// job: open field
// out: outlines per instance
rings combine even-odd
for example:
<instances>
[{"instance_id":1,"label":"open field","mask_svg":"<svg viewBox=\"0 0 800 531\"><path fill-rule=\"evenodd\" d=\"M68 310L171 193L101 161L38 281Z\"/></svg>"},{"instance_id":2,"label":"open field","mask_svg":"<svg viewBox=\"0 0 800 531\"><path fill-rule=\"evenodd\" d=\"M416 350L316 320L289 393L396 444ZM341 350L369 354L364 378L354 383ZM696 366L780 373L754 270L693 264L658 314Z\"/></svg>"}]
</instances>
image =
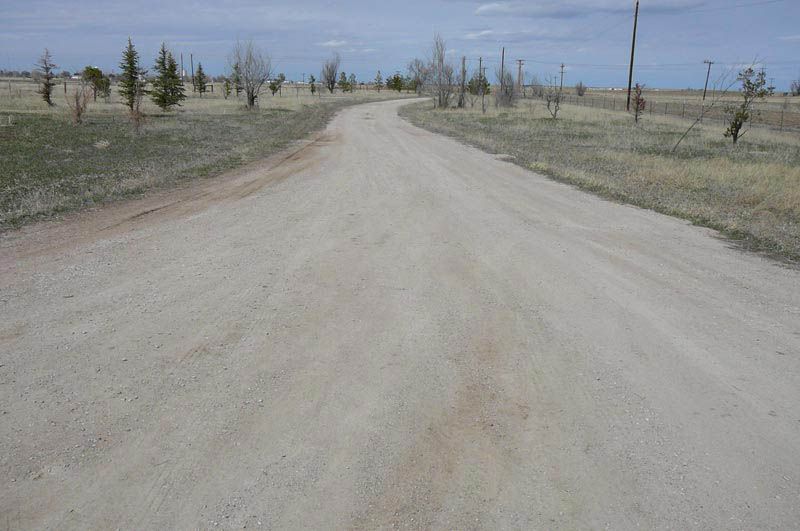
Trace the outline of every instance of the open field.
<instances>
[{"instance_id":1,"label":"open field","mask_svg":"<svg viewBox=\"0 0 800 531\"><path fill-rule=\"evenodd\" d=\"M346 105L378 99L397 98L397 93L358 91L354 93L316 96L285 88L282 97L262 94L260 109L249 113L237 98L223 99L218 91L200 98L188 90L189 97L177 112L163 113L147 99L145 107L148 118L138 135L133 129L113 88L111 100L91 104L84 124L77 126L71 124L61 85L56 86L54 97L57 107L50 109L39 99L32 82L15 82L10 93L0 91L0 191L0 229L18 225L28 220L137 194L149 189L208 175L267 156L323 127L336 111ZM68 82L69 91L75 82ZM0 87L9 85L5 79Z\"/></svg>"},{"instance_id":2,"label":"open field","mask_svg":"<svg viewBox=\"0 0 800 531\"><path fill-rule=\"evenodd\" d=\"M551 119L543 103L538 100L525 100L511 110L499 110L490 106L484 116L479 109L433 111L426 102L401 109L401 114L422 127L452 136L490 152L511 155L516 163L606 196L688 219L700 224L718 229L755 249L771 252L795 259L800 258L800 139L798 135L754 128L735 146L722 136L723 128L715 124L704 124L693 131L674 155L669 152L688 124L681 118L645 115L638 127L626 113L593 108L564 105L557 121Z\"/></svg>"}]
</instances>

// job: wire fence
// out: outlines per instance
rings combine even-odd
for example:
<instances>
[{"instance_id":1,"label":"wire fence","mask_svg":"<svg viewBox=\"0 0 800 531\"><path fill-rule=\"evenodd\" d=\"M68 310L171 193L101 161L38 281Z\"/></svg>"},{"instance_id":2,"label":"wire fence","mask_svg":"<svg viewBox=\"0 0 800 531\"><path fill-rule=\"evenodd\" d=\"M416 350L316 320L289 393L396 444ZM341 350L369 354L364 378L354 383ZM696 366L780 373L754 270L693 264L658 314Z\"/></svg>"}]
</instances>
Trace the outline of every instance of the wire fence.
<instances>
[{"instance_id":1,"label":"wire fence","mask_svg":"<svg viewBox=\"0 0 800 531\"><path fill-rule=\"evenodd\" d=\"M694 121L703 114L701 122L727 124L728 120L726 106L738 103L733 99L718 101L712 106L713 98L709 98L705 102L687 99L664 99L660 101L654 98L651 93L645 96L646 103L644 115L674 116ZM749 123L751 127L762 127L784 132L800 132L800 113L791 109L788 103L780 104L772 102L754 104ZM588 93L583 96L575 94L563 93L562 98L563 103L587 107L626 112L626 97L617 95L600 95ZM526 96L544 99L544 91L536 87L526 87Z\"/></svg>"}]
</instances>

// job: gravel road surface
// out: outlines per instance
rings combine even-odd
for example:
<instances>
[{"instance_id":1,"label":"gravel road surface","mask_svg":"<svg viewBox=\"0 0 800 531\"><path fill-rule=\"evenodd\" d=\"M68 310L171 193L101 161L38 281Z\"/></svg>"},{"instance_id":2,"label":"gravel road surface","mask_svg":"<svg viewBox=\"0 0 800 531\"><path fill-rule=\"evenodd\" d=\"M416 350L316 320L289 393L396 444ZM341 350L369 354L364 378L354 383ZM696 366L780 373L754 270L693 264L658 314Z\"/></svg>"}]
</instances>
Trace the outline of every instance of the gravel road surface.
<instances>
[{"instance_id":1,"label":"gravel road surface","mask_svg":"<svg viewBox=\"0 0 800 531\"><path fill-rule=\"evenodd\" d=\"M280 528L787 529L800 527L800 271L736 249L710 231L663 215L603 200L405 123L395 114L402 101L348 107L317 137L291 151L212 180L7 233L0 245L0 527L53 529Z\"/></svg>"}]
</instances>

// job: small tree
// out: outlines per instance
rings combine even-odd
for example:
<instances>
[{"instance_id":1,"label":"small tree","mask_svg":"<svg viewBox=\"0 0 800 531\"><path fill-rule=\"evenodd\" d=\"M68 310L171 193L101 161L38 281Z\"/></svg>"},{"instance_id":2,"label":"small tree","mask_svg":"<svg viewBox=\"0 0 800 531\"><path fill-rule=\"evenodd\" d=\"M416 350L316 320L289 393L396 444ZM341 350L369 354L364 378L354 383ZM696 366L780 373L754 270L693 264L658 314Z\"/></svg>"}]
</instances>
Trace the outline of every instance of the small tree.
<instances>
[{"instance_id":1,"label":"small tree","mask_svg":"<svg viewBox=\"0 0 800 531\"><path fill-rule=\"evenodd\" d=\"M559 85L552 79L547 79L546 86L544 89L544 96L548 110L554 120L556 120L560 109L560 105L562 101L562 91Z\"/></svg>"},{"instance_id":2,"label":"small tree","mask_svg":"<svg viewBox=\"0 0 800 531\"><path fill-rule=\"evenodd\" d=\"M162 43L155 65L156 77L153 81L153 86L150 92L152 101L165 112L174 106L180 106L180 102L186 98L182 81L178 71L178 66L173 55L166 47L164 43Z\"/></svg>"},{"instance_id":3,"label":"small tree","mask_svg":"<svg viewBox=\"0 0 800 531\"><path fill-rule=\"evenodd\" d=\"M379 69L374 80L374 85L379 93L383 86L383 78Z\"/></svg>"},{"instance_id":4,"label":"small tree","mask_svg":"<svg viewBox=\"0 0 800 531\"><path fill-rule=\"evenodd\" d=\"M415 58L409 62L408 69L411 82L410 84L417 94L421 94L425 84L429 72L429 68L422 59Z\"/></svg>"},{"instance_id":5,"label":"small tree","mask_svg":"<svg viewBox=\"0 0 800 531\"><path fill-rule=\"evenodd\" d=\"M232 84L229 78L225 77L223 80L222 88L223 92L223 98L227 100L231 94L232 92Z\"/></svg>"},{"instance_id":6,"label":"small tree","mask_svg":"<svg viewBox=\"0 0 800 531\"><path fill-rule=\"evenodd\" d=\"M206 75L200 62L198 62L198 66L193 80L195 91L199 93L202 99L202 96L207 90L208 77Z\"/></svg>"},{"instance_id":7,"label":"small tree","mask_svg":"<svg viewBox=\"0 0 800 531\"><path fill-rule=\"evenodd\" d=\"M280 73L279 75L271 80L268 85L273 97L281 88L286 79L284 74Z\"/></svg>"},{"instance_id":8,"label":"small tree","mask_svg":"<svg viewBox=\"0 0 800 531\"><path fill-rule=\"evenodd\" d=\"M88 66L84 68L82 75L82 79L90 86L94 102L96 101L98 94L106 98L110 95L110 80L98 67Z\"/></svg>"},{"instance_id":9,"label":"small tree","mask_svg":"<svg viewBox=\"0 0 800 531\"><path fill-rule=\"evenodd\" d=\"M634 114L635 122L638 123L639 119L644 112L646 108L646 101L642 94L645 85L636 84L633 91L632 105Z\"/></svg>"},{"instance_id":10,"label":"small tree","mask_svg":"<svg viewBox=\"0 0 800 531\"><path fill-rule=\"evenodd\" d=\"M238 40L228 61L237 77L245 95L247 108L251 110L255 108L258 97L263 86L271 76L272 72L271 58L259 50L252 40L244 42Z\"/></svg>"},{"instance_id":11,"label":"small tree","mask_svg":"<svg viewBox=\"0 0 800 531\"><path fill-rule=\"evenodd\" d=\"M121 73L119 77L119 92L123 100L124 105L129 109L130 116L136 130L140 127L143 116L140 110L141 103L143 96L147 93L145 76L147 72L140 67L138 51L137 53L131 39L129 37L120 65Z\"/></svg>"},{"instance_id":12,"label":"small tree","mask_svg":"<svg viewBox=\"0 0 800 531\"><path fill-rule=\"evenodd\" d=\"M579 97L583 97L585 94L587 89L585 85L580 81L576 84L575 89L576 93Z\"/></svg>"},{"instance_id":13,"label":"small tree","mask_svg":"<svg viewBox=\"0 0 800 531\"><path fill-rule=\"evenodd\" d=\"M467 93L469 94L471 106L473 106L478 97L484 96L490 94L490 85L486 76L481 73L475 72L467 84Z\"/></svg>"},{"instance_id":14,"label":"small tree","mask_svg":"<svg viewBox=\"0 0 800 531\"><path fill-rule=\"evenodd\" d=\"M495 94L495 102L497 107L509 107L514 105L516 101L517 95L515 88L515 84L511 72L507 71L501 73L499 68L496 73L500 85Z\"/></svg>"},{"instance_id":15,"label":"small tree","mask_svg":"<svg viewBox=\"0 0 800 531\"><path fill-rule=\"evenodd\" d=\"M751 66L739 72L738 80L742 82L742 91L741 89L742 101L737 105L730 105L726 107L726 114L730 123L723 136L732 138L735 145L744 134L742 130L744 126L752 117L757 112L753 110L753 106L756 101L761 100L770 95L774 92L774 87L767 86L765 69L757 73Z\"/></svg>"},{"instance_id":16,"label":"small tree","mask_svg":"<svg viewBox=\"0 0 800 531\"><path fill-rule=\"evenodd\" d=\"M545 86L537 76L533 75L531 78L531 89L533 96L540 98L544 98L545 94Z\"/></svg>"},{"instance_id":17,"label":"small tree","mask_svg":"<svg viewBox=\"0 0 800 531\"><path fill-rule=\"evenodd\" d=\"M434 106L441 108L448 108L453 94L454 78L454 67L447 61L447 57L446 43L439 34L435 34L431 50L431 57L428 69L430 74L430 80L429 84L433 92Z\"/></svg>"},{"instance_id":18,"label":"small tree","mask_svg":"<svg viewBox=\"0 0 800 531\"><path fill-rule=\"evenodd\" d=\"M396 90L397 92L401 92L403 88L403 78L399 73L395 73L394 75L387 79L386 84L387 88L391 90Z\"/></svg>"},{"instance_id":19,"label":"small tree","mask_svg":"<svg viewBox=\"0 0 800 531\"><path fill-rule=\"evenodd\" d=\"M331 58L324 62L321 74L321 78L324 85L332 95L336 86L337 81L337 77L341 59L338 53L334 53Z\"/></svg>"},{"instance_id":20,"label":"small tree","mask_svg":"<svg viewBox=\"0 0 800 531\"><path fill-rule=\"evenodd\" d=\"M311 94L314 95L316 92L316 79L314 75L310 75L309 84Z\"/></svg>"},{"instance_id":21,"label":"small tree","mask_svg":"<svg viewBox=\"0 0 800 531\"><path fill-rule=\"evenodd\" d=\"M792 81L790 88L790 94L793 96L800 96L800 79L799 79Z\"/></svg>"},{"instance_id":22,"label":"small tree","mask_svg":"<svg viewBox=\"0 0 800 531\"><path fill-rule=\"evenodd\" d=\"M243 89L239 72L239 67L238 63L234 63L231 67L231 83L235 91L237 99L241 93Z\"/></svg>"},{"instance_id":23,"label":"small tree","mask_svg":"<svg viewBox=\"0 0 800 531\"><path fill-rule=\"evenodd\" d=\"M53 63L49 49L46 48L36 64L35 71L38 75L40 79L37 93L41 95L44 102L49 106L54 106L52 99L52 92L55 85L54 79L55 77L54 70L59 67Z\"/></svg>"},{"instance_id":24,"label":"small tree","mask_svg":"<svg viewBox=\"0 0 800 531\"><path fill-rule=\"evenodd\" d=\"M349 92L350 90L350 85L349 85L346 73L342 71L339 76L338 85L341 91L344 92Z\"/></svg>"},{"instance_id":25,"label":"small tree","mask_svg":"<svg viewBox=\"0 0 800 531\"><path fill-rule=\"evenodd\" d=\"M356 75L353 73L351 73L348 78L348 82L350 86L350 91L353 92L358 84L357 81Z\"/></svg>"},{"instance_id":26,"label":"small tree","mask_svg":"<svg viewBox=\"0 0 800 531\"><path fill-rule=\"evenodd\" d=\"M90 83L82 79L81 81L71 94L65 94L65 99L67 104L71 111L73 124L78 125L83 122L83 117L88 107L90 93L92 92Z\"/></svg>"}]
</instances>

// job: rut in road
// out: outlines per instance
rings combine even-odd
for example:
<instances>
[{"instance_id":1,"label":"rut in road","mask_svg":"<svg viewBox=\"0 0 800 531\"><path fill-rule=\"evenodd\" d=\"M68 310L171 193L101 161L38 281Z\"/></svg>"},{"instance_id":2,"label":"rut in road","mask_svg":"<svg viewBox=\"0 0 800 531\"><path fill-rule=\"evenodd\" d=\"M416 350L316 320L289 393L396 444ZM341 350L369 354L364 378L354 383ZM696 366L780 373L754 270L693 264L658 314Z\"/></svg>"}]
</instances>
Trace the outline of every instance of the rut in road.
<instances>
[{"instance_id":1,"label":"rut in road","mask_svg":"<svg viewBox=\"0 0 800 531\"><path fill-rule=\"evenodd\" d=\"M191 187L19 230L0 239L0 419L0 515L14 528L179 528L214 527L329 528L792 528L800 523L800 273L731 248L711 231L647 211L605 201L407 124L395 115L401 101L349 107L302 149Z\"/></svg>"}]
</instances>

